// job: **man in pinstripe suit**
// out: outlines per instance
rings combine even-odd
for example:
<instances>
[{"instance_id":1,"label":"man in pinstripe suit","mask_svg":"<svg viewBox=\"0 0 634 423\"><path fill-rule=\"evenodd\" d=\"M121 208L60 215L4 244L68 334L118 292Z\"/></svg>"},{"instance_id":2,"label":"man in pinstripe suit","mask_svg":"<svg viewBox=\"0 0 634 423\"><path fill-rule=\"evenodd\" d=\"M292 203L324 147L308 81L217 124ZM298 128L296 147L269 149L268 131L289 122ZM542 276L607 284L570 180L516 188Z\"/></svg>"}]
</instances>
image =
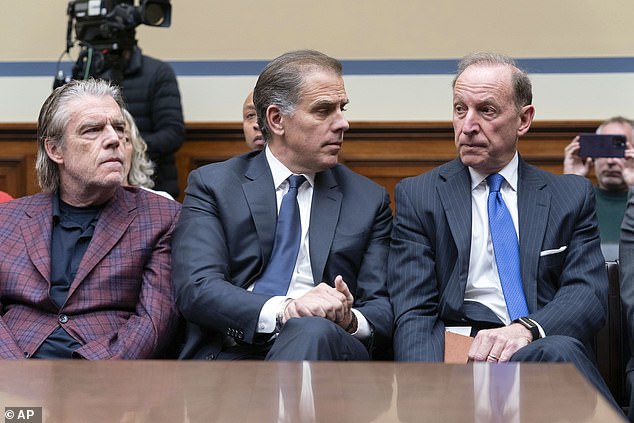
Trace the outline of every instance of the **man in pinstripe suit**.
<instances>
[{"instance_id":1,"label":"man in pinstripe suit","mask_svg":"<svg viewBox=\"0 0 634 423\"><path fill-rule=\"evenodd\" d=\"M469 352L470 360L491 362L520 361L571 361L611 401L615 403L595 365L591 345L594 336L605 323L607 302L607 277L601 252L592 187L588 180L571 175L554 175L526 164L517 153L518 138L529 130L534 114L530 79L507 57L486 52L464 57L453 85L453 120L458 158L427 173L402 181L395 190L396 212L389 261L389 291L395 315L394 353L397 360L443 361L445 327L468 326L475 337ZM501 284L489 230L487 204L488 189L486 177L498 172L504 179L500 190L519 236L521 287L528 312L516 320L511 319Z\"/></svg>"},{"instance_id":2,"label":"man in pinstripe suit","mask_svg":"<svg viewBox=\"0 0 634 423\"><path fill-rule=\"evenodd\" d=\"M153 358L161 356L173 336L178 318L170 281L170 248L171 234L180 210L178 203L141 189L121 186L126 174L124 167L125 124L122 112L123 101L118 88L104 81L89 80L71 82L54 90L42 107L38 123L38 153L36 167L42 193L0 204L0 241L3 257L0 261L0 359L44 358L113 359Z\"/></svg>"}]
</instances>

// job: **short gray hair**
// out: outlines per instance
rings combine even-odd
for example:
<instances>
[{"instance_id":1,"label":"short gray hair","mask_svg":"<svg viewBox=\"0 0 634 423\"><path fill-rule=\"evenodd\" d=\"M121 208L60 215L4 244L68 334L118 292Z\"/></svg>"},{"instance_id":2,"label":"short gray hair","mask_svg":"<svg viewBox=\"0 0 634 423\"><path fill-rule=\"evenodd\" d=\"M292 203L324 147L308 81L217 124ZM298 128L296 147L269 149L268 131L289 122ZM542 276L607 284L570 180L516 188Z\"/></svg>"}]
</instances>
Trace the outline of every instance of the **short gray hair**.
<instances>
[{"instance_id":1,"label":"short gray hair","mask_svg":"<svg viewBox=\"0 0 634 423\"><path fill-rule=\"evenodd\" d=\"M46 142L52 143L59 148L63 146L65 134L71 113L68 105L76 99L84 97L112 97L122 109L124 103L119 88L107 81L92 78L87 80L73 80L66 84L55 89L45 101L40 110L37 131L38 148L35 168L40 188L45 192L53 192L59 190L60 178L58 165L48 155L46 149Z\"/></svg>"},{"instance_id":2,"label":"short gray hair","mask_svg":"<svg viewBox=\"0 0 634 423\"><path fill-rule=\"evenodd\" d=\"M610 124L619 124L623 126L629 126L631 130L633 130L634 132L634 122L631 120L625 117L621 116L615 116L606 120L600 124L596 131L598 134L602 132L605 126L609 125Z\"/></svg>"},{"instance_id":3,"label":"short gray hair","mask_svg":"<svg viewBox=\"0 0 634 423\"><path fill-rule=\"evenodd\" d=\"M509 66L512 71L512 79L514 102L517 109L519 110L524 106L532 104L532 85L527 73L516 64L515 60L508 56L496 53L484 52L470 54L464 57L459 61L457 73L451 86L455 88L455 84L460 75L469 67L473 65L495 66L498 65Z\"/></svg>"},{"instance_id":4,"label":"short gray hair","mask_svg":"<svg viewBox=\"0 0 634 423\"><path fill-rule=\"evenodd\" d=\"M303 89L306 70L317 69L324 69L329 70L340 76L342 75L342 65L338 60L314 50L298 50L286 53L274 59L264 69L257 80L253 97L259 126L265 142L270 141L271 131L266 118L266 112L269 106L274 105L278 106L284 114L292 114L300 101Z\"/></svg>"}]
</instances>

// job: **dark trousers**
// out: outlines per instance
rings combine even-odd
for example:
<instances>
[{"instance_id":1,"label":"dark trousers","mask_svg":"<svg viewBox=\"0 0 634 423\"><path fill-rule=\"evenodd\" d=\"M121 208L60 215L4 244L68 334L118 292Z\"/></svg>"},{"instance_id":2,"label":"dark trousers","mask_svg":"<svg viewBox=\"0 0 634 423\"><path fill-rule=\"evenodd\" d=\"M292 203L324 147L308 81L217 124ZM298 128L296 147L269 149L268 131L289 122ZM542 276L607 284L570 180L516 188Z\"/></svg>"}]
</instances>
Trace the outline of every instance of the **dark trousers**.
<instances>
[{"instance_id":1,"label":"dark trousers","mask_svg":"<svg viewBox=\"0 0 634 423\"><path fill-rule=\"evenodd\" d=\"M323 360L341 361L354 360L370 360L369 354L366 348L360 341L349 334L342 328L331 321L320 317L304 317L289 319L273 342L261 345L240 345L224 349L218 356L219 360L259 359L284 361Z\"/></svg>"}]
</instances>

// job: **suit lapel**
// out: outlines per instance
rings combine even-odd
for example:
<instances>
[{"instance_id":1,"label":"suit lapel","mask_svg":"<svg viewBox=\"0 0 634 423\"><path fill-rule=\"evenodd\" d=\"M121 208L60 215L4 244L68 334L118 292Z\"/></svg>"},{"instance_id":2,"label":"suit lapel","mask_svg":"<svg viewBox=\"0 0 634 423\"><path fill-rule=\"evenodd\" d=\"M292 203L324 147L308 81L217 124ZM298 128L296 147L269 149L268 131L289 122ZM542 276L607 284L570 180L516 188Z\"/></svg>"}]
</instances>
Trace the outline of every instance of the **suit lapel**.
<instances>
[{"instance_id":1,"label":"suit lapel","mask_svg":"<svg viewBox=\"0 0 634 423\"><path fill-rule=\"evenodd\" d=\"M24 239L27 252L35 267L50 286L50 268L51 262L50 253L52 230L52 194L37 196L37 202L25 212L30 219L29 225L21 225L21 231Z\"/></svg>"},{"instance_id":2,"label":"suit lapel","mask_svg":"<svg viewBox=\"0 0 634 423\"><path fill-rule=\"evenodd\" d=\"M464 294L468 274L471 240L471 185L469 172L467 167L462 164L458 158L448 164L440 173L441 183L438 184L437 191L443 206L450 230L458 252L458 260L459 272L453 274L459 277L460 289L460 295Z\"/></svg>"},{"instance_id":3,"label":"suit lapel","mask_svg":"<svg viewBox=\"0 0 634 423\"><path fill-rule=\"evenodd\" d=\"M136 197L139 193L129 192L120 187L116 192L112 200L105 206L100 215L92 238L88 247L81 261L76 275L71 285L68 297L70 297L78 286L104 257L111 251L127 230L131 222L135 219L137 212L137 201Z\"/></svg>"},{"instance_id":4,"label":"suit lapel","mask_svg":"<svg viewBox=\"0 0 634 423\"><path fill-rule=\"evenodd\" d=\"M253 159L249 168L245 174L247 181L243 183L242 188L245 196L255 225L257 235L260 242L261 253L264 267L271 256L275 235L275 230L277 218L277 207L275 193L274 182L264 153L261 153Z\"/></svg>"},{"instance_id":5,"label":"suit lapel","mask_svg":"<svg viewBox=\"0 0 634 423\"><path fill-rule=\"evenodd\" d=\"M334 237L336 227L339 217L342 198L342 194L331 169L318 173L315 178L309 230L310 254L314 283L319 284L322 280L326 263ZM324 281L328 283L332 283L332 281Z\"/></svg>"},{"instance_id":6,"label":"suit lapel","mask_svg":"<svg viewBox=\"0 0 634 423\"><path fill-rule=\"evenodd\" d=\"M520 159L518 178L518 209L520 244L521 270L523 287L526 297L529 313L537 309L537 279L539 259L539 255L544 237L551 201L550 193L543 189L546 184L537 172Z\"/></svg>"}]
</instances>

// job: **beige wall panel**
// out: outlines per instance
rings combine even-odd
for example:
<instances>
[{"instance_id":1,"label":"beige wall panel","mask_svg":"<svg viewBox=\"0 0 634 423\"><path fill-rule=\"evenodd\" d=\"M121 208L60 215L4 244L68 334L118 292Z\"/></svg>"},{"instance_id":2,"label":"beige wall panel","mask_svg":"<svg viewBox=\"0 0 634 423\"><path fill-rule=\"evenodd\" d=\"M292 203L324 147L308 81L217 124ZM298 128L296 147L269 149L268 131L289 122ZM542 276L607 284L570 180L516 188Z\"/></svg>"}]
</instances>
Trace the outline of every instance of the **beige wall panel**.
<instances>
[{"instance_id":1,"label":"beige wall panel","mask_svg":"<svg viewBox=\"0 0 634 423\"><path fill-rule=\"evenodd\" d=\"M316 1L292 0L246 1L173 0L173 25L169 28L152 28L140 26L137 33L140 43L147 53L169 60L269 59L287 50L307 47L319 49L339 58L355 59L366 58L454 58L475 50L495 50L519 57L625 56L634 54L634 3L630 0L533 0L529 2L513 0L411 0L391 1L369 0L326 0ZM2 0L3 23L0 27L0 60L55 60L64 49L67 18L65 0Z\"/></svg>"}]
</instances>

